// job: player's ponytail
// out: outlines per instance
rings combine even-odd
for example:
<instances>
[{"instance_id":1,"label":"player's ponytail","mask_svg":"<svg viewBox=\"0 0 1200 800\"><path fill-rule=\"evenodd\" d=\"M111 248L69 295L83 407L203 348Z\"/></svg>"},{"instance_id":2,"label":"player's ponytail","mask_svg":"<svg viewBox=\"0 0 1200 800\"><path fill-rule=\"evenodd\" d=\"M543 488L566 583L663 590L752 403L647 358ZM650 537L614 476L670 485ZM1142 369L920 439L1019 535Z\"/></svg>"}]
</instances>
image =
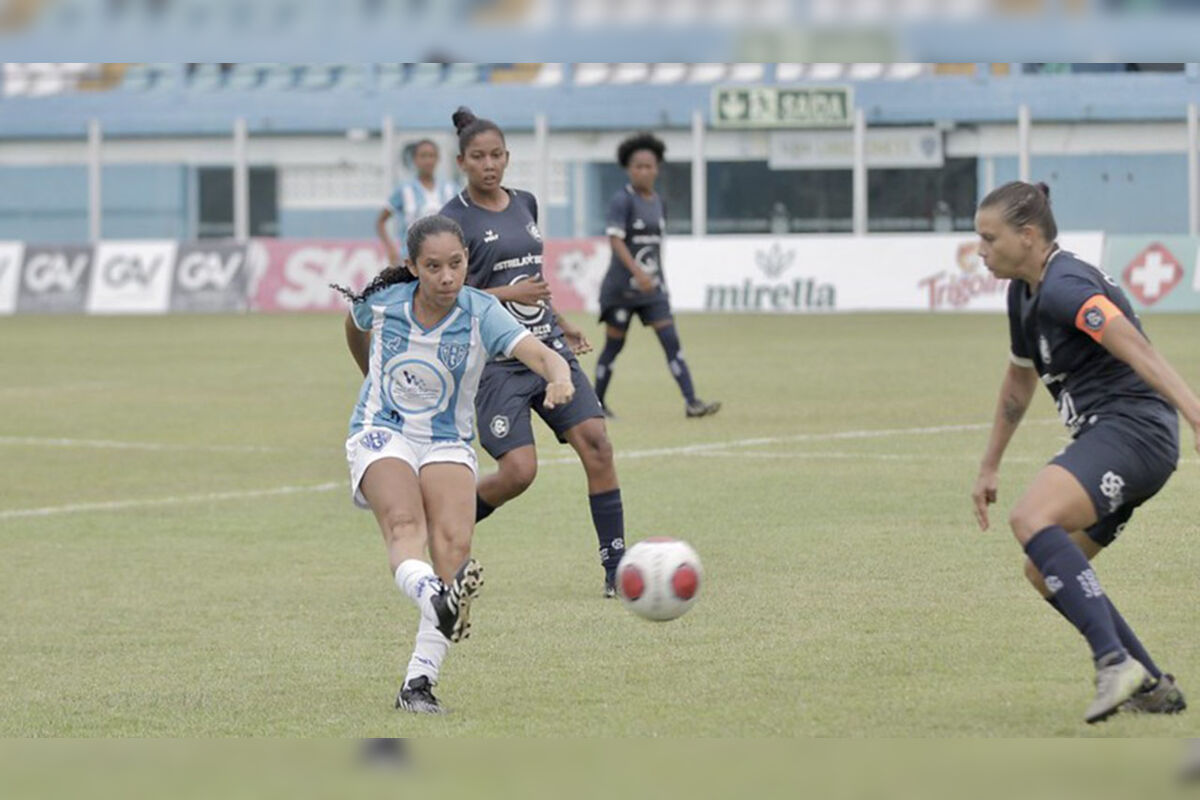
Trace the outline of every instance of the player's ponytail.
<instances>
[{"instance_id":1,"label":"player's ponytail","mask_svg":"<svg viewBox=\"0 0 1200 800\"><path fill-rule=\"evenodd\" d=\"M1012 181L1001 186L989 193L979 205L980 209L992 207L999 208L1006 223L1015 228L1031 225L1039 228L1047 242L1055 242L1058 232L1057 225L1050 207L1049 195L1050 191L1049 186L1043 182L1032 184L1020 181Z\"/></svg>"},{"instance_id":2,"label":"player's ponytail","mask_svg":"<svg viewBox=\"0 0 1200 800\"><path fill-rule=\"evenodd\" d=\"M495 131L500 137L503 142L505 138L503 132L496 123L490 120L478 118L467 106L460 106L452 115L452 119L459 141L460 154L464 153L474 138L485 131Z\"/></svg>"}]
</instances>

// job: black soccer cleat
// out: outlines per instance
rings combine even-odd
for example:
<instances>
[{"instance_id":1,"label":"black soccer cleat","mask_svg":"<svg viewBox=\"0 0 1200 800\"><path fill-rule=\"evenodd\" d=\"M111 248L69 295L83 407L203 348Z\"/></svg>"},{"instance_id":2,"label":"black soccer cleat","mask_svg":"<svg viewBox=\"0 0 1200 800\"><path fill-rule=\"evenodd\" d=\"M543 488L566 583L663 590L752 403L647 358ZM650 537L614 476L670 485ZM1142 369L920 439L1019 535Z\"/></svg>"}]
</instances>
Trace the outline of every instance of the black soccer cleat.
<instances>
[{"instance_id":1,"label":"black soccer cleat","mask_svg":"<svg viewBox=\"0 0 1200 800\"><path fill-rule=\"evenodd\" d=\"M1134 713L1157 714L1175 714L1186 710L1187 704L1183 694L1176 683L1173 675L1164 673L1157 681L1147 680L1138 691L1121 706L1121 710Z\"/></svg>"},{"instance_id":2,"label":"black soccer cleat","mask_svg":"<svg viewBox=\"0 0 1200 800\"><path fill-rule=\"evenodd\" d=\"M685 413L687 418L695 418L709 416L718 412L721 407L721 402L717 401L706 403L698 398L687 404Z\"/></svg>"},{"instance_id":3,"label":"black soccer cleat","mask_svg":"<svg viewBox=\"0 0 1200 800\"><path fill-rule=\"evenodd\" d=\"M605 419L612 420L617 419L617 416L613 410L605 404L601 403L601 409L602 413Z\"/></svg>"},{"instance_id":4,"label":"black soccer cleat","mask_svg":"<svg viewBox=\"0 0 1200 800\"><path fill-rule=\"evenodd\" d=\"M615 570L607 573L604 583L604 587L603 598L608 599L615 598L617 595Z\"/></svg>"},{"instance_id":5,"label":"black soccer cleat","mask_svg":"<svg viewBox=\"0 0 1200 800\"><path fill-rule=\"evenodd\" d=\"M437 617L437 629L451 642L457 642L468 637L470 628L469 615L471 604L483 584L482 567L474 558L468 558L458 570L452 582L431 598L431 603Z\"/></svg>"},{"instance_id":6,"label":"black soccer cleat","mask_svg":"<svg viewBox=\"0 0 1200 800\"><path fill-rule=\"evenodd\" d=\"M432 684L427 676L419 676L407 681L398 694L395 704L396 708L419 714L444 714L444 710L432 692Z\"/></svg>"}]
</instances>

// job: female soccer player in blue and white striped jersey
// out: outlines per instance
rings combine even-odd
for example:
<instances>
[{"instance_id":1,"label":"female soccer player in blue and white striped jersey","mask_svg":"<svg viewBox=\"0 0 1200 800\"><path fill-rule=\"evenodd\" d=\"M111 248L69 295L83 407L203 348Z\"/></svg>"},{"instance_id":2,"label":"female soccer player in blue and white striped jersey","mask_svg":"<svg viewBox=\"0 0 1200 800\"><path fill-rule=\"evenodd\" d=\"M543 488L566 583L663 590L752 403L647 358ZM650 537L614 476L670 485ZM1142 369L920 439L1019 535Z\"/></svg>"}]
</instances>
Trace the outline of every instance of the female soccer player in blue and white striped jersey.
<instances>
[{"instance_id":1,"label":"female soccer player in blue and white striped jersey","mask_svg":"<svg viewBox=\"0 0 1200 800\"><path fill-rule=\"evenodd\" d=\"M468 635L470 606L482 583L482 568L469 554L475 519L476 456L470 444L474 436L475 398L485 363L497 355L515 358L546 380L545 407L551 408L570 403L574 393L570 370L565 360L528 333L490 294L464 286L468 262L463 232L455 221L439 215L422 218L407 232L408 260L405 266L387 268L359 294L341 289L354 302L345 324L348 347L365 378L351 419L346 448L354 504L373 511L382 530L396 584L420 608L416 646L395 706L419 713L439 713L442 708L432 692L449 645Z\"/></svg>"}]
</instances>

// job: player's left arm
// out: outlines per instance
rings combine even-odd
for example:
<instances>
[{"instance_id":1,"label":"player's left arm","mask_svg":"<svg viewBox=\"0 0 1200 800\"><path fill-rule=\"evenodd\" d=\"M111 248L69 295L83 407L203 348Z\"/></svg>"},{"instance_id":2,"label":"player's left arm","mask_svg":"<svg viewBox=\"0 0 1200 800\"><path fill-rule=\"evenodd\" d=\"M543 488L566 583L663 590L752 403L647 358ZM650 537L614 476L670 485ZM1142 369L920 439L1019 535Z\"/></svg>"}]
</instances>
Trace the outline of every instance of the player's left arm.
<instances>
[{"instance_id":1,"label":"player's left arm","mask_svg":"<svg viewBox=\"0 0 1200 800\"><path fill-rule=\"evenodd\" d=\"M1102 295L1096 295L1085 302L1077 315L1076 326L1097 341L1112 355L1129 365L1145 382L1162 395L1182 414L1197 436L1197 449L1200 450L1200 399L1174 368L1119 309Z\"/></svg>"},{"instance_id":2,"label":"player's left arm","mask_svg":"<svg viewBox=\"0 0 1200 800\"><path fill-rule=\"evenodd\" d=\"M575 355L581 355L592 351L593 347L582 330L560 314L550 302L550 307L558 321L568 345Z\"/></svg>"}]
</instances>

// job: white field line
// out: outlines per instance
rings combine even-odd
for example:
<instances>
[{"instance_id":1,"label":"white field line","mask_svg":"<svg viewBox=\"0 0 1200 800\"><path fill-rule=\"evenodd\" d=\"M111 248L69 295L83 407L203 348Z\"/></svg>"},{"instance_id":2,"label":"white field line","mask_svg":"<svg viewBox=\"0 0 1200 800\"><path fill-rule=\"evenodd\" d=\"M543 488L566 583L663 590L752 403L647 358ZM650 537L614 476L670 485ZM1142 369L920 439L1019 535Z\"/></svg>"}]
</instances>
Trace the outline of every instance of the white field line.
<instances>
[{"instance_id":1,"label":"white field line","mask_svg":"<svg viewBox=\"0 0 1200 800\"><path fill-rule=\"evenodd\" d=\"M347 482L339 481L307 486L285 486L268 489L232 491L158 498L85 503L37 508L0 510L0 520L31 517L40 517L70 513L121 510L192 503L247 499L315 492L322 492L347 487Z\"/></svg>"},{"instance_id":2,"label":"white field line","mask_svg":"<svg viewBox=\"0 0 1200 800\"><path fill-rule=\"evenodd\" d=\"M723 452L730 448L789 443L881 438L891 436L923 436L957 432L989 430L991 423L910 428L850 431L757 438L708 443L671 448L624 451L617 455L617 461L673 455L712 455L716 457L769 458L853 458L887 460L919 460L921 456L900 454L808 453L769 453L750 451L735 453ZM247 499L305 493L330 491L346 485L344 480L308 486L287 486L257 490L232 491L171 497L72 504L37 508L0 510L0 520L48 516L60 514L164 506L192 503ZM539 461L541 466L577 464L579 460L574 456ZM1006 463L1038 462L1045 459L1005 458ZM1200 459L1181 459L1181 463L1200 464ZM1056 424L1056 421L1034 421L1025 424ZM929 456L931 461L948 457ZM138 443L114 443L133 446Z\"/></svg>"},{"instance_id":3,"label":"white field line","mask_svg":"<svg viewBox=\"0 0 1200 800\"><path fill-rule=\"evenodd\" d=\"M197 445L145 442L62 438L0 436L0 446L24 446L95 449L113 449L147 451L174 452L194 451L199 452L266 453L269 452L298 452L295 448L252 445Z\"/></svg>"},{"instance_id":4,"label":"white field line","mask_svg":"<svg viewBox=\"0 0 1200 800\"><path fill-rule=\"evenodd\" d=\"M679 447L617 452L616 459L618 463L626 460L673 455L702 454L706 452L726 450L732 448L782 444L883 438L895 436L924 436L960 432L988 431L992 423L974 423L924 427L845 431L825 433L798 434L773 437L763 437L704 443ZM578 463L578 457L572 456L539 460L539 465L561 465ZM1057 420L1038 420L1025 423L1034 425L1049 424L1059 424Z\"/></svg>"}]
</instances>

